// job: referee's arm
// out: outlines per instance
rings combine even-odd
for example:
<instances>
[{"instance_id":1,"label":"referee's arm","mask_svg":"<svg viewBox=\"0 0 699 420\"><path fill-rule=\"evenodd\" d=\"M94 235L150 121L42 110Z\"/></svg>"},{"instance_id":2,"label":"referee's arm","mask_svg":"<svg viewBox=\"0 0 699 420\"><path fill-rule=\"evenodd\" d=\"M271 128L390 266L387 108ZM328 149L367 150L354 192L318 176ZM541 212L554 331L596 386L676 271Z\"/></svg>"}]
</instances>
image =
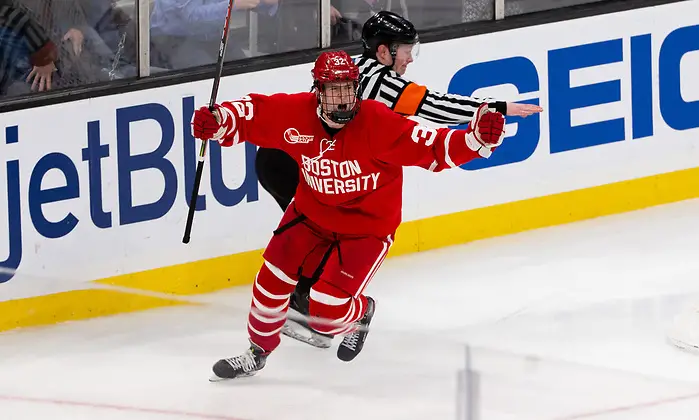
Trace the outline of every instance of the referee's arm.
<instances>
[{"instance_id":1,"label":"referee's arm","mask_svg":"<svg viewBox=\"0 0 699 420\"><path fill-rule=\"evenodd\" d=\"M376 93L377 99L389 106L394 112L408 116L415 115L439 124L455 125L468 123L473 117L475 112L482 103L487 103L496 111L506 115L508 105L503 101L496 101L491 98L478 98L453 94L447 94L436 92L416 83L407 81L394 72L390 71L381 75L379 88Z\"/></svg>"}]
</instances>

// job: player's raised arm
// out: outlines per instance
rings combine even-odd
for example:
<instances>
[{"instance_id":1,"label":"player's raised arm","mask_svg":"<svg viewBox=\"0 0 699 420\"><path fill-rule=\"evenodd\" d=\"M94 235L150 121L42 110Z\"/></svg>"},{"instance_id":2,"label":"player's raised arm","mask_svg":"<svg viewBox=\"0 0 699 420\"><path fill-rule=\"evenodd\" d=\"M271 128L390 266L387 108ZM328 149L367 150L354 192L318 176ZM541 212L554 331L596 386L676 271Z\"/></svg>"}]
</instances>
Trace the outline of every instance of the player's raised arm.
<instances>
[{"instance_id":1,"label":"player's raised arm","mask_svg":"<svg viewBox=\"0 0 699 420\"><path fill-rule=\"evenodd\" d=\"M487 103L476 109L475 117L466 129L460 130L444 128L433 128L418 124L417 122L386 114L384 118L385 135L394 130L400 134L391 141L377 141L377 158L382 161L403 166L419 166L432 171L437 172L458 166L477 158L488 158L496 147L502 143L505 133L504 128L505 122L503 114L489 110Z\"/></svg>"},{"instance_id":2,"label":"player's raised arm","mask_svg":"<svg viewBox=\"0 0 699 420\"><path fill-rule=\"evenodd\" d=\"M227 147L246 141L262 147L275 148L280 147L282 137L273 135L278 125L273 115L284 115L277 112L284 108L290 96L285 94L264 95L258 94L251 94L234 101L227 101L215 105L212 112L206 105L195 111L192 120L192 133L195 138L214 140L219 142L222 146Z\"/></svg>"}]
</instances>

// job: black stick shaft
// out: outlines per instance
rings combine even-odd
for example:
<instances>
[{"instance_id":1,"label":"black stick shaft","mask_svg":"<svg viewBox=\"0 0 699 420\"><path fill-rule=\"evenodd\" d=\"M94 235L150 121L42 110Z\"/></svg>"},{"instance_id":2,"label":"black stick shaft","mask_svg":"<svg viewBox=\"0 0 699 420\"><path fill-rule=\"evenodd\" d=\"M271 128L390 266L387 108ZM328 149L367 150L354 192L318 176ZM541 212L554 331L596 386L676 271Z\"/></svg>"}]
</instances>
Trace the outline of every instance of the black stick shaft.
<instances>
[{"instance_id":1,"label":"black stick shaft","mask_svg":"<svg viewBox=\"0 0 699 420\"><path fill-rule=\"evenodd\" d=\"M202 139L202 144L200 150L196 173L190 201L184 236L183 237L183 243L189 243L193 221L203 169L207 146L209 140ZM224 61L225 53L228 41L228 34L231 14L234 2L234 0L230 0L220 42L217 63L217 68L212 89L209 105L209 109L213 111L220 83Z\"/></svg>"}]
</instances>

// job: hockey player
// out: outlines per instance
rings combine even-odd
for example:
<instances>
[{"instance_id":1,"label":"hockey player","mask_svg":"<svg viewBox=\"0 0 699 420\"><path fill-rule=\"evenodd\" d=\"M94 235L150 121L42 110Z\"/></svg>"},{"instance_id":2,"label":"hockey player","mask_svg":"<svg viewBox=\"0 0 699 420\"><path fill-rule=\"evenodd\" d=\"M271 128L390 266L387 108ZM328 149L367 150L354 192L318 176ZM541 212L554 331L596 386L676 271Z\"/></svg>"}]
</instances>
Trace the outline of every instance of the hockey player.
<instances>
[{"instance_id":1,"label":"hockey player","mask_svg":"<svg viewBox=\"0 0 699 420\"><path fill-rule=\"evenodd\" d=\"M418 116L438 124L453 125L467 124L473 117L475 110L485 102L490 108L508 116L526 116L543 111L539 106L498 101L487 98L477 98L436 92L402 77L408 66L413 60L419 48L419 36L413 24L396 13L381 10L365 22L362 31L363 54L356 62L360 70L360 80L363 98L380 101L399 114L409 116ZM281 208L285 210L295 194L299 182L298 167L295 161L282 150L260 147L256 157L256 170L260 183L275 199ZM307 326L289 321L282 332L291 337L322 348L330 347L332 337L312 331L301 331ZM301 276L291 300L291 309L304 315L308 314L308 296L311 286L317 279Z\"/></svg>"},{"instance_id":2,"label":"hockey player","mask_svg":"<svg viewBox=\"0 0 699 420\"><path fill-rule=\"evenodd\" d=\"M195 138L217 141L226 148L248 140L259 146L282 149L299 164L302 180L293 201L288 207L263 254L264 261L254 281L248 324L250 346L242 355L220 360L213 365L214 380L253 375L265 366L267 357L280 343L280 332L285 322L290 297L301 275L310 277L315 270L319 279L311 288L309 306L310 326L321 333L345 336L337 351L338 359L352 361L362 349L375 309L375 300L362 294L388 253L401 220L403 166L416 166L436 172L460 165L480 157L488 158L504 137L504 117L484 104L478 108L467 129L429 128L398 115L380 102L360 99L359 69L345 51L321 53L312 69L314 92L266 95L252 94L239 100L217 104L211 112L207 106L196 110L192 119L192 133Z\"/></svg>"}]
</instances>

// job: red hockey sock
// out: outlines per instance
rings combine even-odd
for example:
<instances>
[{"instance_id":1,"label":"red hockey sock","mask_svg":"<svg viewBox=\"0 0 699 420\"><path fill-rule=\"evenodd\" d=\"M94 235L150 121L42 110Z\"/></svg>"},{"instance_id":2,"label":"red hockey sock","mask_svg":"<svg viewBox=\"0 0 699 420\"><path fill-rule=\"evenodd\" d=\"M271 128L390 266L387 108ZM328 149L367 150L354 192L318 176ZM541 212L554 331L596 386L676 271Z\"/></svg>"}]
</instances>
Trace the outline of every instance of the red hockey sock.
<instances>
[{"instance_id":1,"label":"red hockey sock","mask_svg":"<svg viewBox=\"0 0 699 420\"><path fill-rule=\"evenodd\" d=\"M285 321L289 303L289 298L297 283L295 276L290 276L269 263L265 261L254 282L251 309L248 319L248 332L252 342L268 352L273 351L280 343L280 333Z\"/></svg>"},{"instance_id":2,"label":"red hockey sock","mask_svg":"<svg viewBox=\"0 0 699 420\"><path fill-rule=\"evenodd\" d=\"M356 328L354 323L363 317L367 307L367 302L366 297L361 294L355 298L343 290L321 279L312 288L310 293L309 310L310 316L332 321L335 325L330 325L310 322L311 327L320 333L337 335L346 334L352 331Z\"/></svg>"}]
</instances>

